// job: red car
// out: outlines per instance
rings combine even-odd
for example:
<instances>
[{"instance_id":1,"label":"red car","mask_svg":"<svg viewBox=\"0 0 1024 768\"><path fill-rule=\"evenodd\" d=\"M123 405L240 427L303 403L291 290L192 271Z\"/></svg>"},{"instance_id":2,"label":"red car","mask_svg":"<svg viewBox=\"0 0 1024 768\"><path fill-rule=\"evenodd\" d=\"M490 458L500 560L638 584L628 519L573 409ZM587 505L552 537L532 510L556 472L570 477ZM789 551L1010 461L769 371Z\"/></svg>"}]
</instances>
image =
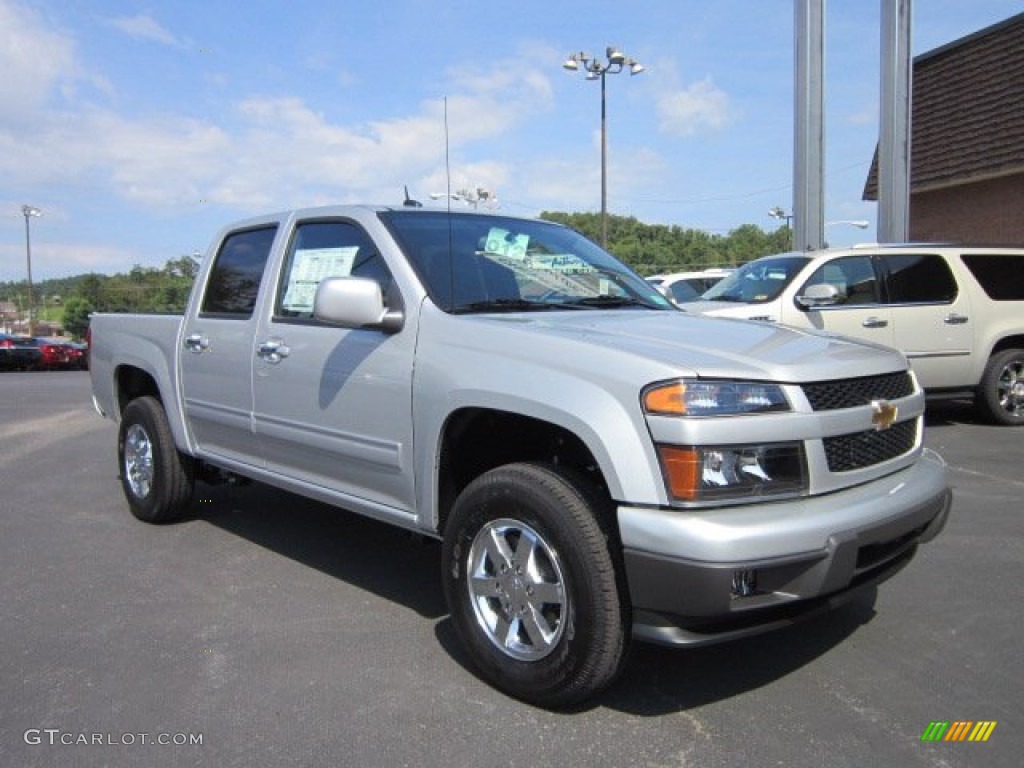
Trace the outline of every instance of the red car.
<instances>
[{"instance_id":1,"label":"red car","mask_svg":"<svg viewBox=\"0 0 1024 768\"><path fill-rule=\"evenodd\" d=\"M71 367L72 359L68 347L63 343L40 338L30 338L28 342L40 350L40 356L35 366L35 370L54 370L67 369Z\"/></svg>"}]
</instances>

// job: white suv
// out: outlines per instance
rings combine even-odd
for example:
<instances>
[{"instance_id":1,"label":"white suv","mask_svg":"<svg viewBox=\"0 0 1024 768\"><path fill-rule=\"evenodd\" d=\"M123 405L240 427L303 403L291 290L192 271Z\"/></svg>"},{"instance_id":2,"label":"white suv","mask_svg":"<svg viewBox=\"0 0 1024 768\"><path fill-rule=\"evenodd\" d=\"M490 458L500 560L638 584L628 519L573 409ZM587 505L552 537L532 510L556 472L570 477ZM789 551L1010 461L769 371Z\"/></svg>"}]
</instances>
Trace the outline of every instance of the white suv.
<instances>
[{"instance_id":1,"label":"white suv","mask_svg":"<svg viewBox=\"0 0 1024 768\"><path fill-rule=\"evenodd\" d=\"M859 246L805 253L793 252L763 257L744 265L705 293L703 302L686 304L687 311L719 316L778 322L797 327L830 331L900 349L907 355L920 382L930 395L973 395L982 411L997 424L1024 425L1024 249L900 244Z\"/></svg>"}]
</instances>

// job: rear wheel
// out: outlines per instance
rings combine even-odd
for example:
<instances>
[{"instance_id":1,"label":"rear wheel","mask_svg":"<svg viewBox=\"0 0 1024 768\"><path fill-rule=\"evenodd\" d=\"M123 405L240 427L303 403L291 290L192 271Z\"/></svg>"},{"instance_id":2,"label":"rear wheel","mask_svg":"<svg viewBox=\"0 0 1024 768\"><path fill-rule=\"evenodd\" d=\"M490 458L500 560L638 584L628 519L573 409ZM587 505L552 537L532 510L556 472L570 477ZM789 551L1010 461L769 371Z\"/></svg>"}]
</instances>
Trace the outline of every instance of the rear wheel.
<instances>
[{"instance_id":1,"label":"rear wheel","mask_svg":"<svg viewBox=\"0 0 1024 768\"><path fill-rule=\"evenodd\" d=\"M607 686L618 673L627 647L629 620L626 596L619 587L614 544L610 546L608 505L581 478L549 465L514 464L492 470L473 481L458 498L446 527L443 551L444 587L453 623L478 670L491 684L517 698L546 707L564 707L583 700Z\"/></svg>"},{"instance_id":2,"label":"rear wheel","mask_svg":"<svg viewBox=\"0 0 1024 768\"><path fill-rule=\"evenodd\" d=\"M995 423L1005 425L1024 425L1024 349L1010 349L995 354L988 360L977 394L978 403L986 416Z\"/></svg>"},{"instance_id":3,"label":"rear wheel","mask_svg":"<svg viewBox=\"0 0 1024 768\"><path fill-rule=\"evenodd\" d=\"M163 407L155 397L145 396L131 401L123 413L119 429L118 450L119 472L123 490L133 515L143 521L153 523L169 522L181 516L190 503L194 486L194 461L177 450Z\"/></svg>"}]
</instances>

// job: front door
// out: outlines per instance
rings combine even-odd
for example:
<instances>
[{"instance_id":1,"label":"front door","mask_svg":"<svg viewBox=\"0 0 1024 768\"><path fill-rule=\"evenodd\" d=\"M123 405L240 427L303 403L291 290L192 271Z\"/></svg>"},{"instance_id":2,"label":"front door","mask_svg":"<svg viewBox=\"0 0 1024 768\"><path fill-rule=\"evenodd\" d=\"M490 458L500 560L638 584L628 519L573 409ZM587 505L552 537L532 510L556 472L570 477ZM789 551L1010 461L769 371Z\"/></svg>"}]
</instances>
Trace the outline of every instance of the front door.
<instances>
[{"instance_id":1,"label":"front door","mask_svg":"<svg viewBox=\"0 0 1024 768\"><path fill-rule=\"evenodd\" d=\"M823 263L797 291L796 296L803 295L806 288L813 285L826 284L834 286L838 292L836 302L828 306L806 309L788 305L783 307L783 322L791 325L810 327L892 347L894 341L891 309L881 301L880 284L872 255L865 254L831 259Z\"/></svg>"},{"instance_id":2,"label":"front door","mask_svg":"<svg viewBox=\"0 0 1024 768\"><path fill-rule=\"evenodd\" d=\"M376 279L393 307L400 301L389 270L372 241L358 225L345 219L299 221L284 261L274 305L257 331L257 356L254 371L254 427L260 439L269 470L296 481L373 505L377 514L406 516L414 511L411 393L415 337L411 329L393 334L371 329L347 329L320 323L312 317L313 299L318 282L325 277L361 276Z\"/></svg>"}]
</instances>

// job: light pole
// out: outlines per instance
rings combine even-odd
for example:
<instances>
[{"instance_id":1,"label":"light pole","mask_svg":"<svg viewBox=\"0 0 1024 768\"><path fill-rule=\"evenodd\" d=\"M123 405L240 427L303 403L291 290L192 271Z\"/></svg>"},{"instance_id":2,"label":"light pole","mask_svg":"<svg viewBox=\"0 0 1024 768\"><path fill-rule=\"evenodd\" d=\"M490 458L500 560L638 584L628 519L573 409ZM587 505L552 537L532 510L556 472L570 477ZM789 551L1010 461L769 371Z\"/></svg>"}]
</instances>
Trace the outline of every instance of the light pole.
<instances>
[{"instance_id":1,"label":"light pole","mask_svg":"<svg viewBox=\"0 0 1024 768\"><path fill-rule=\"evenodd\" d=\"M582 67L586 74L586 80L600 80L601 86L601 245L607 248L607 147L605 74L618 74L628 67L631 76L639 74L645 70L639 62L627 57L615 46L607 46L605 59L598 59L583 51L571 54L563 64L563 68L571 72L576 72Z\"/></svg>"},{"instance_id":2,"label":"light pole","mask_svg":"<svg viewBox=\"0 0 1024 768\"><path fill-rule=\"evenodd\" d=\"M26 249L27 267L28 313L28 336L35 336L35 328L33 312L33 292L31 262L30 227L29 220L33 217L42 217L42 212L39 208L24 203L21 210L25 219Z\"/></svg>"}]
</instances>

